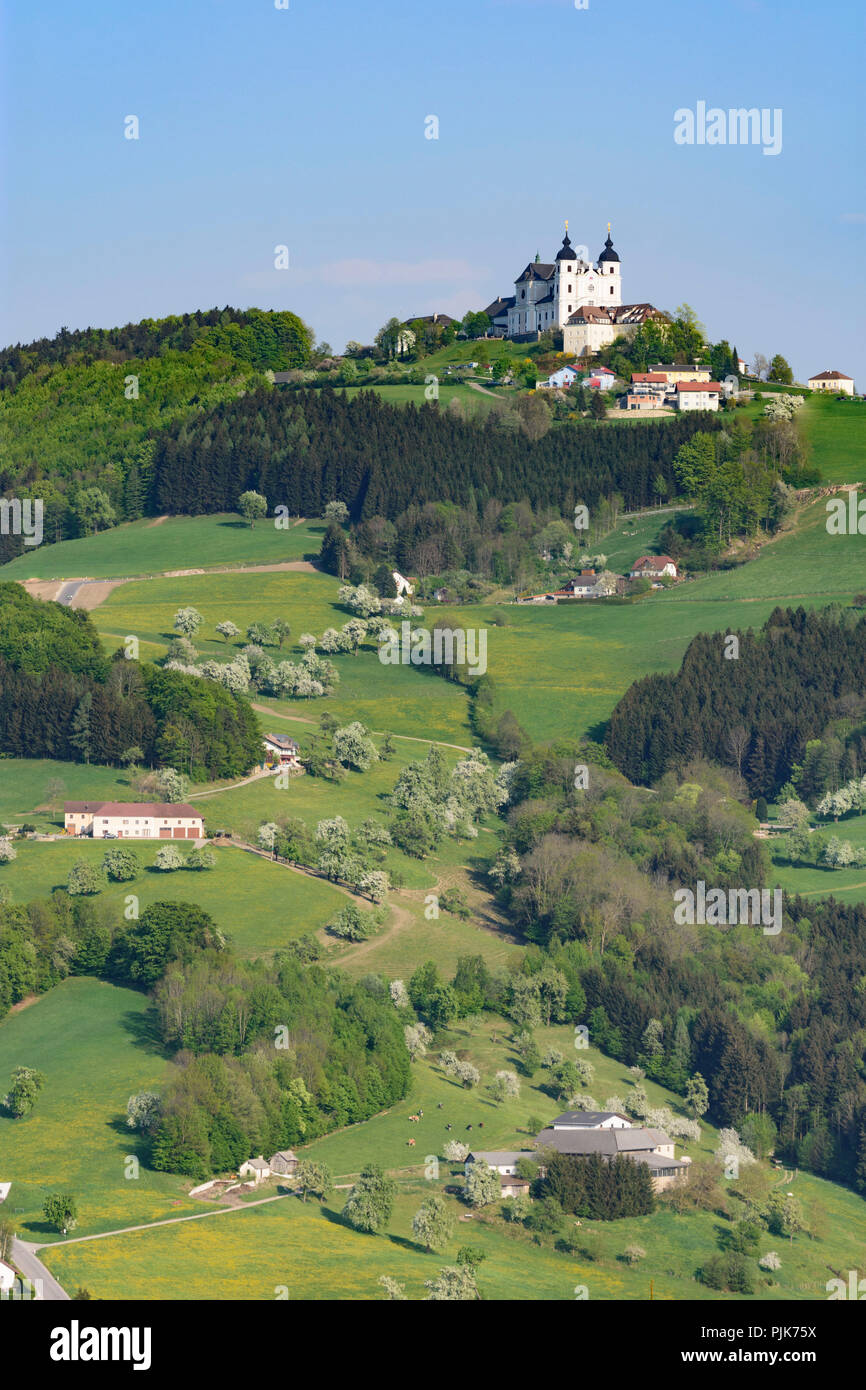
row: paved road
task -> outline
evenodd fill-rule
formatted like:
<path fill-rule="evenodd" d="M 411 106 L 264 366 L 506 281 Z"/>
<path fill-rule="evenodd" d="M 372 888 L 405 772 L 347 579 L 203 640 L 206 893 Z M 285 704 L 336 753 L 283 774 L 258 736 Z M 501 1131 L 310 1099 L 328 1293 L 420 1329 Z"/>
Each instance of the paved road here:
<path fill-rule="evenodd" d="M 69 1301 L 69 1295 L 39 1259 L 35 1252 L 44 1247 L 21 1241 L 16 1237 L 13 1242 L 12 1257 L 13 1263 L 32 1284 L 41 1281 L 43 1301 Z"/>
<path fill-rule="evenodd" d="M 82 584 L 82 581 L 72 581 L 63 583 L 57 594 L 55 601 L 65 606 L 70 606 L 74 598 Z"/>

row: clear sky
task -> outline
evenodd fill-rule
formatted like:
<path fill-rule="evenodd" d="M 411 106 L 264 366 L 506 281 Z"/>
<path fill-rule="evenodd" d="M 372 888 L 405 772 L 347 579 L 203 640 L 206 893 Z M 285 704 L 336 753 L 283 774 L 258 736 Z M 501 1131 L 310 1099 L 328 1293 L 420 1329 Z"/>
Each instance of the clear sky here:
<path fill-rule="evenodd" d="M 727 336 L 744 354 L 783 352 L 801 378 L 824 368 L 846 371 L 866 390 L 863 245 L 866 232 L 863 69 L 866 10 L 862 0 L 664 0 L 590 0 L 584 10 L 569 0 L 290 0 L 284 10 L 270 0 L 3 0 L 0 69 L 2 112 L 2 342 L 26 341 L 66 326 L 111 325 L 221 304 L 295 309 L 338 351 L 350 337 L 367 343 L 385 319 L 438 311 L 459 315 L 509 291 L 517 273 L 536 252 L 552 260 L 568 217 L 572 239 L 599 254 L 609 219 L 623 264 L 624 298 L 665 308 L 692 303 L 713 338 Z M 676 145 L 674 112 L 706 106 L 782 109 L 782 150 L 773 157 L 755 145 Z M 124 119 L 134 114 L 140 121 L 140 139 L 124 139 Z M 289 246 L 289 269 L 274 269 L 274 247 Z M 439 139 L 424 138 L 428 115 L 439 118 Z"/>

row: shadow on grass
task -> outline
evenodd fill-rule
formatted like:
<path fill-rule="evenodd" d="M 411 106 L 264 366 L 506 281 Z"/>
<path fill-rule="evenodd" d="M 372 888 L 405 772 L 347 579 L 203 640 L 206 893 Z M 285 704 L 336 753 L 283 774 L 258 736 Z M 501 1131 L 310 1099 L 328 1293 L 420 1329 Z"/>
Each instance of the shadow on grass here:
<path fill-rule="evenodd" d="M 136 1046 L 148 1053 L 167 1059 L 172 1055 L 171 1050 L 165 1045 L 160 1037 L 157 1010 L 151 1006 L 143 1012 L 128 1012 L 121 1017 L 121 1025 L 131 1037 Z"/>

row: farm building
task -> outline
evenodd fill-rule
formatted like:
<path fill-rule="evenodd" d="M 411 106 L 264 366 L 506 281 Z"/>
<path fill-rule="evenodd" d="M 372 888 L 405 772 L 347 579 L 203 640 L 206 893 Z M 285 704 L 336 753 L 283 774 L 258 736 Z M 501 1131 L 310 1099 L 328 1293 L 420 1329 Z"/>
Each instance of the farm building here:
<path fill-rule="evenodd" d="M 300 767 L 300 750 L 297 742 L 285 735 L 267 733 L 264 737 L 263 742 L 268 761 L 282 766 L 293 767 Z"/>
<path fill-rule="evenodd" d="M 269 1164 L 264 1160 L 263 1156 L 261 1156 L 249 1160 L 240 1165 L 238 1171 L 239 1177 L 252 1177 L 256 1183 L 264 1180 L 271 1175 L 271 1170 Z"/>
<path fill-rule="evenodd" d="M 275 1174 L 293 1175 L 296 1171 L 299 1160 L 292 1150 L 278 1152 L 271 1157 L 269 1161 L 270 1173 Z"/>
<path fill-rule="evenodd" d="M 13 1289 L 16 1282 L 16 1276 L 14 1270 L 4 1262 L 0 1260 L 0 1295 L 8 1295 Z"/>
<path fill-rule="evenodd" d="M 201 814 L 189 804 L 171 803 L 70 802 L 64 802 L 64 816 L 65 834 L 75 836 L 88 836 L 94 838 L 159 839 L 199 839 L 204 837 L 203 819 Z"/>
<path fill-rule="evenodd" d="M 609 597 L 617 593 L 621 577 L 607 570 L 600 574 L 592 570 L 585 570 L 570 580 L 560 589 L 556 591 L 556 598 L 592 598 Z"/>
<path fill-rule="evenodd" d="M 556 1130 L 591 1130 L 623 1128 L 631 1128 L 631 1123 L 627 1116 L 618 1112 L 567 1111 L 553 1120 L 550 1127 Z"/>
<path fill-rule="evenodd" d="M 619 1155 L 647 1165 L 650 1170 L 655 1192 L 666 1190 L 688 1179 L 691 1160 L 674 1158 L 674 1142 L 664 1131 L 654 1128 L 634 1127 L 620 1115 L 599 1115 L 594 1112 L 585 1112 L 585 1119 L 602 1123 L 581 1123 L 581 1112 L 568 1112 L 536 1136 L 539 1148 L 553 1149 L 561 1154 L 578 1157 L 586 1157 L 598 1153 L 606 1162 Z"/>

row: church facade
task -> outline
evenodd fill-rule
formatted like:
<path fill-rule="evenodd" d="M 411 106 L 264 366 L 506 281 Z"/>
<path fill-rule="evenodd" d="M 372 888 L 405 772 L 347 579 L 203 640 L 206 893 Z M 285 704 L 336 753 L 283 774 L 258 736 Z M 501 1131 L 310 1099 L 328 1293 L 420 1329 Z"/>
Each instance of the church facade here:
<path fill-rule="evenodd" d="M 633 337 L 642 323 L 652 317 L 663 321 L 666 317 L 650 304 L 622 304 L 621 258 L 613 247 L 609 225 L 607 239 L 596 263 L 589 261 L 587 248 L 572 246 L 567 230 L 553 263 L 543 263 L 538 256 L 524 268 L 514 283 L 514 295 L 494 301 L 485 311 L 491 320 L 493 335 L 519 341 L 534 341 L 543 333 L 557 329 L 563 332 L 563 348 L 566 353 L 590 356 L 619 337 Z"/>

